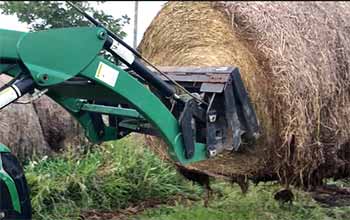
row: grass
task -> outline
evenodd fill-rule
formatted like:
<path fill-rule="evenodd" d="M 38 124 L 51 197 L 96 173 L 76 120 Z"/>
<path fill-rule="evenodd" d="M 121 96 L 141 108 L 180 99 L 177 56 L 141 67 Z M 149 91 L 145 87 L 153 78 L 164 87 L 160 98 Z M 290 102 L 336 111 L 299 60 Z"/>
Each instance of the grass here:
<path fill-rule="evenodd" d="M 85 210 L 93 209 L 106 210 L 112 210 L 124 208 L 130 204 L 152 198 L 165 199 L 173 195 L 180 193 L 193 193 L 184 180 L 179 177 L 174 169 L 170 166 L 156 157 L 150 152 L 144 149 L 129 138 L 116 142 L 111 142 L 98 149 L 93 150 L 84 154 L 68 153 L 53 159 L 42 159 L 38 161 L 34 161 L 27 165 L 25 170 L 27 179 L 31 189 L 32 203 L 34 213 L 34 219 L 43 219 L 47 220 L 54 219 L 80 219 L 79 215 Z"/>
<path fill-rule="evenodd" d="M 204 208 L 202 201 L 191 203 L 180 203 L 175 206 L 163 206 L 156 209 L 147 210 L 141 215 L 134 217 L 134 219 L 157 220 L 155 219 L 170 220 L 174 220 L 178 219 L 187 220 L 202 220 L 206 219 L 229 220 L 299 220 L 340 219 L 345 220 L 349 218 L 338 218 L 344 214 L 350 215 L 350 209 L 346 210 L 342 209 L 338 211 L 337 218 L 331 218 L 327 215 L 325 207 L 323 208 L 304 193 L 296 190 L 296 201 L 291 205 L 287 204 L 281 205 L 273 199 L 273 192 L 278 189 L 278 185 L 269 184 L 265 184 L 255 187 L 251 187 L 248 193 L 244 195 L 237 186 L 232 187 L 229 183 L 219 182 L 212 187 L 217 191 L 215 198 L 211 200 L 208 208 Z"/>
<path fill-rule="evenodd" d="M 26 177 L 31 188 L 32 202 L 34 213 L 33 219 L 39 220 L 43 219 L 48 220 L 55 219 L 70 220 L 81 219 L 80 215 L 89 210 L 112 211 L 123 209 L 146 200 L 154 199 L 169 202 L 170 199 L 181 198 L 174 201 L 175 205 L 161 205 L 156 208 L 150 208 L 135 216 L 130 216 L 130 219 L 154 220 L 158 219 L 167 220 L 181 219 L 186 220 L 203 220 L 210 219 L 227 220 L 231 219 L 238 220 L 319 220 L 348 220 L 350 215 L 350 207 L 336 208 L 328 208 L 322 207 L 303 192 L 294 189 L 296 199 L 292 205 L 281 205 L 273 199 L 273 193 L 280 187 L 273 183 L 251 186 L 247 194 L 243 195 L 238 187 L 225 182 L 215 181 L 213 186 L 215 193 L 207 209 L 203 205 L 203 189 L 185 180 L 177 174 L 175 168 L 160 160 L 130 137 L 116 142 L 112 142 L 84 153 L 74 153 L 70 151 L 58 157 L 51 159 L 46 158 L 32 162 L 26 166 Z M 183 195 L 178 198 L 174 195 Z"/>

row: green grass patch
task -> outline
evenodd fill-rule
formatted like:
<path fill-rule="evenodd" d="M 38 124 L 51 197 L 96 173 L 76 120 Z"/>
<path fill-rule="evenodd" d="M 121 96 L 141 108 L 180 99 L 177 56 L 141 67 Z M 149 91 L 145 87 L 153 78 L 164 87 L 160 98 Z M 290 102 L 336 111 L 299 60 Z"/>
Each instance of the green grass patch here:
<path fill-rule="evenodd" d="M 181 193 L 194 193 L 193 189 L 181 178 L 177 174 L 174 168 L 159 159 L 150 152 L 138 144 L 130 137 L 116 142 L 111 142 L 83 154 L 68 152 L 63 155 L 56 158 L 42 159 L 38 161 L 34 161 L 27 165 L 25 171 L 27 180 L 31 189 L 32 202 L 34 219 L 43 219 L 47 220 L 54 219 L 80 219 L 79 216 L 83 210 L 98 209 L 106 211 L 124 208 L 130 204 L 152 198 L 165 199 L 173 195 Z"/>
<path fill-rule="evenodd" d="M 212 186 L 215 192 L 214 197 L 210 200 L 208 209 L 203 204 L 204 190 L 181 177 L 172 166 L 160 159 L 142 146 L 132 136 L 115 142 L 110 142 L 83 153 L 69 151 L 55 158 L 37 160 L 29 163 L 25 168 L 26 177 L 31 189 L 33 212 L 35 220 L 74 220 L 83 219 L 79 216 L 86 211 L 92 210 L 109 211 L 116 211 L 145 201 L 158 200 L 168 204 L 171 199 L 179 199 L 170 203 L 176 205 L 161 205 L 156 208 L 148 209 L 136 216 L 130 216 L 130 219 L 154 220 L 158 219 L 167 220 L 205 220 L 209 219 L 226 220 L 341 220 L 350 220 L 350 207 L 326 208 L 315 202 L 304 192 L 293 189 L 296 199 L 292 205 L 281 205 L 273 199 L 273 194 L 281 187 L 276 184 L 270 183 L 257 186 L 251 186 L 247 194 L 242 194 L 238 186 L 224 182 L 216 181 Z M 337 184 L 350 186 L 349 181 L 337 182 Z"/>
<path fill-rule="evenodd" d="M 281 187 L 273 184 L 262 184 L 258 186 L 252 186 L 247 194 L 242 194 L 238 186 L 233 186 L 230 184 L 222 182 L 216 182 L 213 186 L 216 192 L 215 197 L 210 201 L 208 209 L 203 206 L 203 201 L 197 202 L 183 201 L 174 206 L 170 206 L 164 205 L 159 208 L 146 210 L 143 214 L 135 217 L 131 217 L 131 219 L 153 220 L 163 219 L 161 220 L 205 220 L 209 219 L 222 220 L 334 220 L 348 220 L 350 217 L 350 207 L 326 208 L 315 202 L 304 192 L 294 189 L 295 199 L 292 205 L 288 204 L 282 205 L 273 199 L 273 193 Z"/>

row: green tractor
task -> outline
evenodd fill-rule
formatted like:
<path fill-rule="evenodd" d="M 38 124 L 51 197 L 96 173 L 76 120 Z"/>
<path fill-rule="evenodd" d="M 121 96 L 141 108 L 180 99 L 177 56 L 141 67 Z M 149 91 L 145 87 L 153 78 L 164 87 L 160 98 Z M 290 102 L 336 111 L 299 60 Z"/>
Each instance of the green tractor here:
<path fill-rule="evenodd" d="M 0 89 L 0 110 L 26 94 L 40 96 L 44 93 L 70 113 L 83 126 L 87 138 L 94 143 L 120 139 L 132 132 L 158 136 L 167 143 L 169 157 L 179 164 L 187 164 L 209 159 L 225 151 L 239 151 L 241 144 L 241 139 L 254 140 L 259 136 L 259 124 L 240 75 L 239 69 L 235 67 L 180 67 L 156 67 L 146 60 L 141 55 L 104 26 L 72 4 L 80 12 L 97 27 L 66 28 L 26 33 L 0 29 L 0 72 L 14 78 Z M 0 219 L 31 219 L 31 206 L 28 186 L 21 165 L 6 146 L 0 145 Z M 104 58 L 101 51 L 106 51 L 123 64 L 117 65 Z"/>

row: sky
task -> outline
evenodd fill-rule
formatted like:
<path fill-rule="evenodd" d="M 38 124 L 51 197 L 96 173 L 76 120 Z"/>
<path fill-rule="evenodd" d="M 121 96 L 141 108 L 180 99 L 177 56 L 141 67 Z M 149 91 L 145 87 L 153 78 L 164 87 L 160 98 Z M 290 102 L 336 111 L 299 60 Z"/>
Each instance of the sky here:
<path fill-rule="evenodd" d="M 124 39 L 131 47 L 133 44 L 134 16 L 135 1 L 108 1 L 103 4 L 98 5 L 92 2 L 91 3 L 99 9 L 103 10 L 104 12 L 112 15 L 116 18 L 126 14 L 131 18 L 130 24 L 126 25 L 123 30 L 127 33 L 127 37 Z M 137 42 L 138 44 L 141 40 L 145 31 L 153 19 L 157 14 L 160 10 L 166 1 L 139 1 L 138 16 L 138 25 Z M 27 31 L 29 27 L 25 24 L 19 22 L 16 16 L 4 15 L 0 14 L 0 29 L 6 29 L 22 31 Z"/>

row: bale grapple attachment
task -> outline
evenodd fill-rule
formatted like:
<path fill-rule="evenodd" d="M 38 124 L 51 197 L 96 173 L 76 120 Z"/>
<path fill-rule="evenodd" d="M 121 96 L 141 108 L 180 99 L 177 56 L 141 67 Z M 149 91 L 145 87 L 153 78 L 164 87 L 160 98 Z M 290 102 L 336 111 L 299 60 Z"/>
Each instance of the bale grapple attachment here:
<path fill-rule="evenodd" d="M 197 141 L 206 143 L 207 152 L 210 157 L 214 156 L 223 151 L 224 149 L 237 151 L 241 148 L 242 136 L 245 141 L 256 140 L 259 134 L 259 126 L 257 118 L 245 88 L 238 68 L 234 67 L 161 67 L 162 72 L 166 73 L 168 77 L 179 83 L 189 91 L 204 100 L 207 104 L 203 105 L 194 104 L 187 108 L 182 112 L 192 112 L 184 115 L 185 119 L 181 121 L 182 130 L 193 130 L 187 132 L 184 136 L 186 146 L 193 146 L 191 143 L 192 136 L 196 136 Z M 164 75 L 162 79 L 171 83 Z M 185 152 L 192 152 L 191 148 Z M 191 125 L 187 122 L 191 121 Z M 179 112 L 174 113 L 179 115 Z"/>

